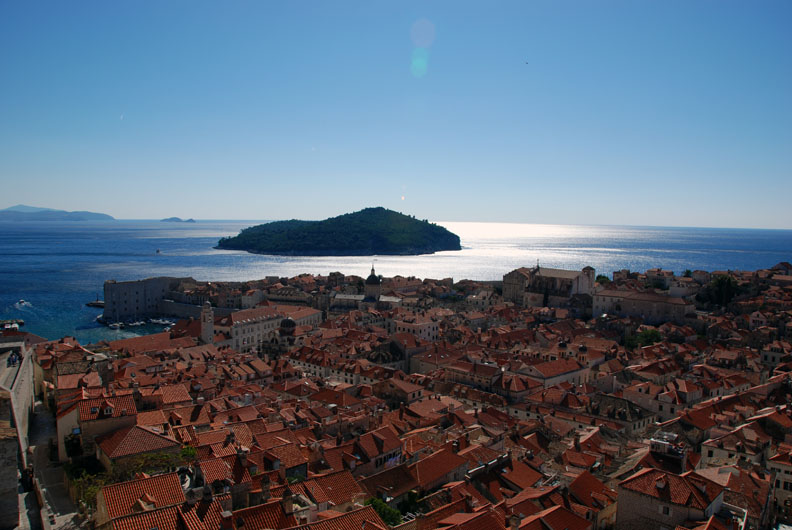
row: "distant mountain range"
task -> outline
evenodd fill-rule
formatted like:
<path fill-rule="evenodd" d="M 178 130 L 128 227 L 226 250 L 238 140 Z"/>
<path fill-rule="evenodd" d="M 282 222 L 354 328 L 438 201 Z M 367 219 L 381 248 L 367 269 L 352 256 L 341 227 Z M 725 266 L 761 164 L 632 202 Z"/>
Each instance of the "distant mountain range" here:
<path fill-rule="evenodd" d="M 424 254 L 447 250 L 460 250 L 460 238 L 443 227 L 390 210 L 380 207 L 363 210 L 320 221 L 304 221 L 296 220 L 272 222 L 243 229 L 238 236 L 220 239 L 217 248 L 224 249 L 243 250 L 253 253 L 285 255 L 326 256 L 370 255 L 409 255 Z"/>
<path fill-rule="evenodd" d="M 69 211 L 23 205 L 18 205 L 0 210 L 0 221 L 96 221 L 113 220 L 114 218 L 106 214 L 83 211 Z"/>

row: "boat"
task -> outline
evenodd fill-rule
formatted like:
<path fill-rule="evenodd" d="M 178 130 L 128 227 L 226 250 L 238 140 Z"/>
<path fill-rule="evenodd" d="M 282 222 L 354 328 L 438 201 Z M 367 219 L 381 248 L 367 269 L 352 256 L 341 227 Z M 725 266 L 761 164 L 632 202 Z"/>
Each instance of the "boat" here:
<path fill-rule="evenodd" d="M 108 325 L 109 328 L 118 330 L 124 327 L 123 323 L 117 322 L 116 322 Z"/>
<path fill-rule="evenodd" d="M 105 303 L 104 301 L 99 299 L 99 295 L 97 293 L 95 301 L 91 301 L 86 303 L 86 306 L 90 307 L 103 308 L 105 307 Z"/>

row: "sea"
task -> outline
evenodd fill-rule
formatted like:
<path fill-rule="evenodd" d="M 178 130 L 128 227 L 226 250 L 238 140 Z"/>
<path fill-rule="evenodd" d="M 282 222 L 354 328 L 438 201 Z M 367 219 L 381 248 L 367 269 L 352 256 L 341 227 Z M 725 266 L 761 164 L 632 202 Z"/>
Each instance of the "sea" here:
<path fill-rule="evenodd" d="M 290 277 L 301 273 L 324 274 L 337 271 L 366 277 L 374 266 L 378 274 L 454 279 L 501 280 L 504 273 L 523 266 L 542 266 L 571 269 L 593 266 L 599 274 L 611 275 L 613 271 L 624 269 L 641 271 L 658 266 L 680 274 L 687 270 L 751 270 L 770 267 L 781 261 L 792 261 L 792 230 L 519 224 L 507 223 L 437 222 L 460 236 L 463 250 L 415 256 L 286 257 L 215 249 L 218 240 L 262 221 L 201 221 L 194 223 L 166 223 L 158 221 L 117 220 L 100 222 L 38 223 L 0 223 L 0 319 L 24 319 L 23 330 L 51 339 L 74 335 L 83 345 L 160 331 L 163 327 L 150 325 L 113 331 L 95 321 L 102 310 L 85 306 L 86 302 L 101 299 L 105 280 L 131 280 L 157 276 L 190 276 L 198 280 L 221 281 L 261 279 L 267 276 Z"/>

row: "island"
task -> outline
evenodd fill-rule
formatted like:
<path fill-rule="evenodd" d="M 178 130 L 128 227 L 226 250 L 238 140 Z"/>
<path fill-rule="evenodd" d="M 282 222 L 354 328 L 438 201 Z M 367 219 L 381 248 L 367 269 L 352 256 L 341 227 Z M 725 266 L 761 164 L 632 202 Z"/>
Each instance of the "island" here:
<path fill-rule="evenodd" d="M 411 255 L 426 254 L 442 251 L 461 250 L 460 238 L 445 228 L 432 223 L 377 206 L 320 221 L 293 220 L 272 222 L 243 229 L 237 236 L 220 239 L 216 249 L 239 250 L 261 254 L 313 256 Z"/>
<path fill-rule="evenodd" d="M 190 218 L 185 220 L 178 217 L 170 217 L 168 218 L 162 219 L 161 222 L 185 223 L 196 223 L 195 219 Z"/>
<path fill-rule="evenodd" d="M 104 221 L 115 220 L 112 216 L 106 214 L 83 211 L 69 211 L 22 205 L 17 205 L 4 209 L 0 210 L 0 221 L 19 221 L 23 222 L 30 221 Z"/>

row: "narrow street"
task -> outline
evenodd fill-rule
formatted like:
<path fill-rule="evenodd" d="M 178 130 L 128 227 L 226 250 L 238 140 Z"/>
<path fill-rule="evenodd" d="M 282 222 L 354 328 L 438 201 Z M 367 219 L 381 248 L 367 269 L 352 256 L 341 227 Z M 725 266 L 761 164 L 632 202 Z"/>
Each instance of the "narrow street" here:
<path fill-rule="evenodd" d="M 36 401 L 30 427 L 30 443 L 35 474 L 41 484 L 45 498 L 44 517 L 48 524 L 45 528 L 67 529 L 79 527 L 75 518 L 78 510 L 69 497 L 67 490 L 63 482 L 64 472 L 62 466 L 50 460 L 49 449 L 50 440 L 55 441 L 57 436 L 55 420 L 40 401 Z M 31 492 L 20 495 L 20 510 L 24 504 L 29 520 L 27 528 L 36 529 L 42 528 L 38 512 L 39 508 L 35 493 Z"/>

